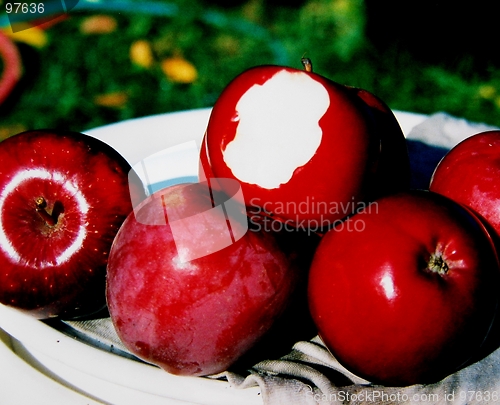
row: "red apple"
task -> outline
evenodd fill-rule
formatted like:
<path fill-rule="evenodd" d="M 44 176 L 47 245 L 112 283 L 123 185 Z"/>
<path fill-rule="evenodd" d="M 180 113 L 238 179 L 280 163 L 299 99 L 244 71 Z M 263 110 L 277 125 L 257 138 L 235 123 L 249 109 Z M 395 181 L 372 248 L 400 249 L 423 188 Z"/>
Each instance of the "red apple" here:
<path fill-rule="evenodd" d="M 248 206 L 253 207 L 284 221 L 298 225 L 327 227 L 358 210 L 363 201 L 373 198 L 376 184 L 384 184 L 384 193 L 406 188 L 385 168 L 388 164 L 381 160 L 397 156 L 391 164 L 391 172 L 408 173 L 408 159 L 404 137 L 394 116 L 384 109 L 381 120 L 373 114 L 378 105 L 374 107 L 355 91 L 310 71 L 278 66 L 257 66 L 238 75 L 224 90 L 213 107 L 204 140 L 201 161 L 205 174 L 199 177 L 231 178 L 240 182 Z M 380 166 L 390 176 L 391 180 L 381 179 Z M 393 149 L 398 152 L 386 152 L 386 148 Z"/>
<path fill-rule="evenodd" d="M 105 307 L 105 270 L 112 241 L 120 225 L 132 210 L 128 179 L 130 166 L 115 150 L 101 141 L 86 135 L 70 132 L 53 131 L 27 131 L 0 142 L 0 302 L 26 311 L 38 318 L 47 318 L 55 316 L 70 317 L 89 314 Z"/>
<path fill-rule="evenodd" d="M 126 219 L 116 237 L 111 250 L 108 267 L 107 296 L 109 311 L 119 337 L 133 354 L 174 374 L 199 376 L 217 373 L 225 370 L 252 347 L 269 330 L 288 304 L 297 279 L 297 272 L 291 258 L 282 251 L 273 233 L 260 231 L 248 231 L 245 214 L 229 206 L 235 199 L 212 202 L 211 191 L 204 182 L 171 186 L 152 195 Z"/>
<path fill-rule="evenodd" d="M 408 151 L 405 137 L 395 115 L 383 100 L 366 90 L 352 87 L 347 87 L 368 105 L 374 118 L 381 145 L 379 162 L 374 181 L 370 185 L 369 195 L 374 199 L 396 192 L 409 189 L 410 179 L 410 168 Z"/>
<path fill-rule="evenodd" d="M 477 354 L 489 332 L 497 310 L 500 269 L 494 245 L 484 226 L 469 210 L 447 198 L 431 192 L 413 191 L 382 198 L 325 235 L 315 253 L 309 276 L 309 300 L 311 312 L 321 338 L 337 359 L 352 372 L 377 384 L 404 385 L 435 382 L 454 372 Z"/>
<path fill-rule="evenodd" d="M 500 131 L 489 131 L 474 135 L 464 140 L 451 149 L 438 165 L 435 170 L 431 179 L 430 190 L 442 194 L 472 209 L 484 219 L 500 235 Z"/>

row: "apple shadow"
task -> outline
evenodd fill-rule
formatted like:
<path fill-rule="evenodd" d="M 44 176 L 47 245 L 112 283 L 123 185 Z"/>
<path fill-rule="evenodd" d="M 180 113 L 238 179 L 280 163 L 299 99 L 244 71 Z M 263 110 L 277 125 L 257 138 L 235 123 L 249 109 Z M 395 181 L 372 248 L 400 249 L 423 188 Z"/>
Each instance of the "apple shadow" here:
<path fill-rule="evenodd" d="M 410 177 L 410 189 L 422 189 L 427 190 L 429 186 L 432 175 L 436 167 L 440 161 L 448 151 L 446 148 L 433 146 L 420 141 L 407 139 L 407 147 L 409 156 L 411 176 Z"/>
<path fill-rule="evenodd" d="M 63 212 L 64 214 L 64 207 L 61 201 L 57 200 L 54 204 L 51 215 L 55 222 L 57 223 L 59 217 Z"/>
<path fill-rule="evenodd" d="M 256 364 L 264 360 L 277 360 L 291 352 L 293 345 L 299 341 L 309 341 L 318 333 L 308 310 L 307 301 L 304 291 L 300 288 L 296 293 L 291 305 L 288 306 L 284 314 L 278 319 L 267 333 L 248 351 L 241 356 L 230 368 L 231 371 L 241 374 L 246 374 L 246 371 L 251 368 Z"/>
<path fill-rule="evenodd" d="M 294 344 L 300 341 L 309 341 L 317 335 L 317 330 L 309 311 L 307 293 L 307 282 L 309 269 L 315 250 L 321 238 L 317 235 L 299 231 L 294 232 L 283 232 L 279 235 L 278 242 L 286 253 L 293 256 L 296 251 L 300 252 L 293 260 L 297 267 L 298 277 L 295 290 L 286 308 L 267 333 L 249 350 L 245 353 L 230 367 L 230 371 L 244 375 L 256 364 L 264 360 L 277 360 L 291 352 Z"/>

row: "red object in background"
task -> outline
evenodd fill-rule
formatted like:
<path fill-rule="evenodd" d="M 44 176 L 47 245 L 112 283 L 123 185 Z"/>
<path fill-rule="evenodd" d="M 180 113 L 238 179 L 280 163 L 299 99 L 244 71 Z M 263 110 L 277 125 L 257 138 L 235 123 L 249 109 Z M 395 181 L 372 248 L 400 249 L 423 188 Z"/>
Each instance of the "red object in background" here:
<path fill-rule="evenodd" d="M 0 76 L 0 104 L 2 104 L 17 84 L 21 76 L 22 65 L 19 51 L 12 41 L 6 35 L 0 31 L 0 57 L 3 63 L 3 69 Z"/>

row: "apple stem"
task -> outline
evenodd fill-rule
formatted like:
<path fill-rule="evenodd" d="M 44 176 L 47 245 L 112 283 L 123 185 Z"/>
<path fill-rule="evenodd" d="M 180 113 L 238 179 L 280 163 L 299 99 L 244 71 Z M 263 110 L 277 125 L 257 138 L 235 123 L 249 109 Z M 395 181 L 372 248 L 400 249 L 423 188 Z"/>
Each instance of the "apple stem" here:
<path fill-rule="evenodd" d="M 45 199 L 42 197 L 38 197 L 35 202 L 36 206 L 36 210 L 40 217 L 45 221 L 48 226 L 52 226 L 56 225 L 57 221 L 53 216 L 46 211 L 47 204 Z"/>
<path fill-rule="evenodd" d="M 301 62 L 306 72 L 312 72 L 313 70 L 312 63 L 311 59 L 304 57 L 301 60 Z"/>
<path fill-rule="evenodd" d="M 449 267 L 446 262 L 443 258 L 441 254 L 438 254 L 434 253 L 433 255 L 432 253 L 428 263 L 427 269 L 432 272 L 440 275 L 444 275 L 449 271 Z"/>

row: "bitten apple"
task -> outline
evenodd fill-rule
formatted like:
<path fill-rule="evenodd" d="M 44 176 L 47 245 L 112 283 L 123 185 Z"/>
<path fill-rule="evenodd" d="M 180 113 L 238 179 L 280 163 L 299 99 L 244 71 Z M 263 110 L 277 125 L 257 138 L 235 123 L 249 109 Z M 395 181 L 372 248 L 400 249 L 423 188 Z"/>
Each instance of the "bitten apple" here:
<path fill-rule="evenodd" d="M 108 256 L 112 241 L 122 222 L 132 210 L 128 179 L 130 167 L 123 157 L 102 141 L 79 133 L 54 131 L 27 131 L 0 142 L 0 302 L 26 311 L 38 318 L 47 318 L 55 316 L 72 317 L 91 313 L 105 307 L 105 275 Z"/>
<path fill-rule="evenodd" d="M 451 149 L 440 162 L 436 168 L 431 179 L 430 190 L 446 196 L 472 209 L 484 219 L 496 232 L 500 237 L 500 186 L 499 182 L 500 174 L 500 131 L 489 131 L 476 134 L 464 140 Z"/>
<path fill-rule="evenodd" d="M 202 147 L 202 178 L 231 178 L 240 182 L 248 206 L 260 207 L 275 218 L 295 224 L 314 222 L 314 226 L 328 227 L 336 221 L 354 213 L 363 202 L 386 193 L 405 189 L 409 186 L 408 156 L 404 137 L 394 116 L 374 97 L 364 97 L 361 91 L 343 86 L 313 72 L 309 68 L 302 70 L 279 66 L 258 66 L 245 71 L 228 84 L 213 107 Z M 384 161 L 394 159 L 389 165 Z"/>
<path fill-rule="evenodd" d="M 413 191 L 382 198 L 345 222 L 346 226 L 331 230 L 324 236 L 315 254 L 309 276 L 309 300 L 311 312 L 321 338 L 337 359 L 351 371 L 374 383 L 388 385 L 406 385 L 436 382 L 454 372 L 478 353 L 488 335 L 497 310 L 500 269 L 492 239 L 480 221 L 466 208 L 445 197 L 431 192 Z M 349 228 L 346 223 L 358 221 L 358 228 Z"/>
<path fill-rule="evenodd" d="M 171 186 L 152 195 L 126 219 L 116 237 L 111 250 L 108 269 L 107 296 L 109 311 L 119 337 L 132 353 L 146 361 L 157 365 L 173 374 L 200 376 L 224 371 L 252 347 L 269 330 L 288 304 L 297 281 L 297 273 L 290 257 L 282 251 L 272 233 L 246 231 L 246 217 L 238 218 L 220 205 L 212 206 L 211 191 L 204 182 Z"/>

